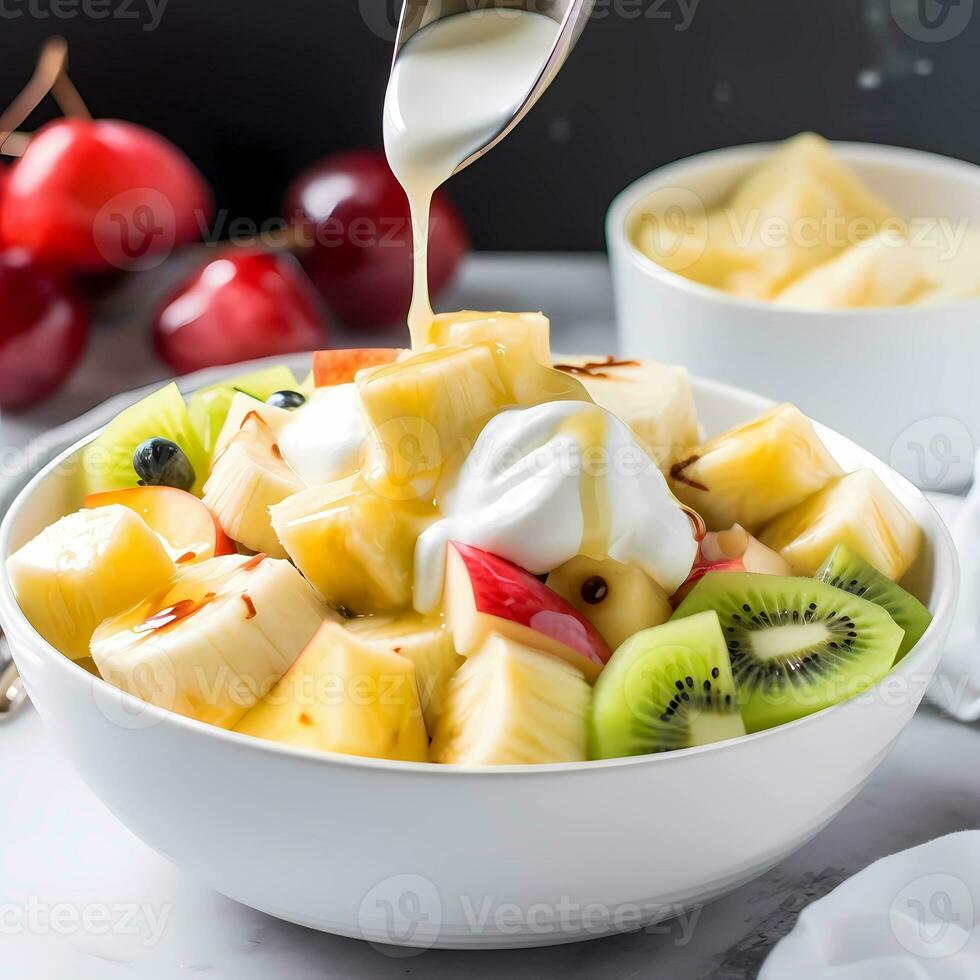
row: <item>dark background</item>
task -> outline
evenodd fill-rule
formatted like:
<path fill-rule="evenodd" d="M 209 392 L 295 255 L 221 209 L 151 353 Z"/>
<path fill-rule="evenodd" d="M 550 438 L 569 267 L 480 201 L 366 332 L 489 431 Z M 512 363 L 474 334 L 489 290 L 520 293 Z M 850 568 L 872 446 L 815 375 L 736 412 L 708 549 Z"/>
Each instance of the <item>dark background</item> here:
<path fill-rule="evenodd" d="M 611 198 L 630 180 L 665 162 L 721 145 L 784 137 L 806 128 L 831 136 L 926 148 L 980 163 L 980 13 L 953 40 L 917 42 L 900 29 L 889 5 L 917 0 L 701 0 L 684 30 L 681 0 L 599 0 L 600 9 L 556 84 L 518 131 L 495 152 L 452 182 L 450 192 L 461 206 L 478 249 L 599 249 L 604 212 Z M 10 100 L 28 76 L 43 38 L 59 32 L 71 41 L 72 76 L 96 115 L 129 119 L 157 129 L 180 145 L 209 176 L 228 215 L 261 220 L 276 214 L 289 180 L 305 165 L 336 149 L 380 145 L 380 120 L 398 0 L 169 0 L 155 30 L 144 0 L 107 0 L 109 17 L 95 19 L 70 0 L 0 0 L 0 104 Z M 48 107 L 34 118 L 41 121 L 54 111 Z"/>

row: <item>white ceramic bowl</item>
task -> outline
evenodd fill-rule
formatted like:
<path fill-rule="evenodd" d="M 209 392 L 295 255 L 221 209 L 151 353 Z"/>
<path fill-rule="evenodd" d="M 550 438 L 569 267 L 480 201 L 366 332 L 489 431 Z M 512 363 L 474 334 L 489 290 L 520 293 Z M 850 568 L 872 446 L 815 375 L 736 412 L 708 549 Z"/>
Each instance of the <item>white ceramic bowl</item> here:
<path fill-rule="evenodd" d="M 0 573 L 0 618 L 35 706 L 88 783 L 118 818 L 153 848 L 224 894 L 272 915 L 318 929 L 384 943 L 465 948 L 545 945 L 634 929 L 712 899 L 764 872 L 818 832 L 860 790 L 911 717 L 933 673 L 955 604 L 958 574 L 953 546 L 937 514 L 916 489 L 848 440 L 820 427 L 827 445 L 846 468 L 872 466 L 888 482 L 925 529 L 926 547 L 911 579 L 936 616 L 925 637 L 886 680 L 857 699 L 775 730 L 671 754 L 589 763 L 486 770 L 377 761 L 291 749 L 216 729 L 144 704 L 91 676 L 45 643 L 29 625 Z M 70 498 L 70 471 L 77 445 L 41 472 L 15 500 L 0 529 L 0 561 L 78 502 Z M 706 428 L 716 432 L 766 408 L 766 400 L 716 383 L 695 381 L 696 397 Z"/>
<path fill-rule="evenodd" d="M 973 476 L 973 446 L 980 447 L 980 386 L 976 374 L 980 356 L 980 299 L 940 307 L 823 311 L 795 310 L 737 298 L 690 281 L 650 260 L 631 243 L 631 229 L 653 200 L 660 208 L 675 203 L 685 214 L 719 205 L 746 172 L 772 152 L 773 145 L 750 145 L 706 153 L 665 166 L 629 186 L 614 200 L 607 218 L 607 240 L 612 269 L 622 350 L 689 367 L 694 373 L 761 392 L 778 401 L 789 401 L 857 441 L 926 490 L 957 490 Z M 925 219 L 942 218 L 980 228 L 980 167 L 919 151 L 854 143 L 834 143 L 834 151 L 910 224 L 919 229 Z"/>

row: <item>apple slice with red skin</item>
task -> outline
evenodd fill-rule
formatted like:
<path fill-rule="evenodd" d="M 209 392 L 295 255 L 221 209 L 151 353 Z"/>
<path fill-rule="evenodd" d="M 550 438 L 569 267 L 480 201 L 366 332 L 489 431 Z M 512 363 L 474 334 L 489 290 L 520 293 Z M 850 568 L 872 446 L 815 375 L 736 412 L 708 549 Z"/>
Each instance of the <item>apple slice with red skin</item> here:
<path fill-rule="evenodd" d="M 570 662 L 581 670 L 590 684 L 595 681 L 612 652 L 598 631 L 565 600 L 519 566 L 485 551 L 466 544 L 451 542 L 448 546 L 444 611 L 458 653 L 465 657 L 477 651 L 489 635 L 495 633 Z"/>
<path fill-rule="evenodd" d="M 777 553 L 760 542 L 736 523 L 732 528 L 723 531 L 706 533 L 699 543 L 698 554 L 690 574 L 671 599 L 672 605 L 677 606 L 705 574 L 717 572 L 748 572 L 789 577 L 794 574 L 789 564 Z"/>
<path fill-rule="evenodd" d="M 358 371 L 370 367 L 383 365 L 395 361 L 403 351 L 395 348 L 367 348 L 355 349 L 322 350 L 313 354 L 313 369 L 314 383 L 316 387 L 326 387 L 353 382 Z"/>
<path fill-rule="evenodd" d="M 192 494 L 176 488 L 161 486 L 147 486 L 90 494 L 84 499 L 84 508 L 91 509 L 111 505 L 121 505 L 136 512 L 164 542 L 177 564 L 190 564 L 237 552 L 234 543 L 224 532 L 211 512 L 200 499 Z"/>

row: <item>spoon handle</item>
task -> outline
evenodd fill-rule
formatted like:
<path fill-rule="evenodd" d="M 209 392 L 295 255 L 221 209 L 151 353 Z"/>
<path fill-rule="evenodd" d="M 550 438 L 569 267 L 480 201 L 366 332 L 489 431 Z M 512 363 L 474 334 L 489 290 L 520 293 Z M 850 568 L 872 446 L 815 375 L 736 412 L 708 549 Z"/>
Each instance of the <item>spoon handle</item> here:
<path fill-rule="evenodd" d="M 26 689 L 10 656 L 7 641 L 0 630 L 0 722 L 17 713 L 27 701 Z"/>

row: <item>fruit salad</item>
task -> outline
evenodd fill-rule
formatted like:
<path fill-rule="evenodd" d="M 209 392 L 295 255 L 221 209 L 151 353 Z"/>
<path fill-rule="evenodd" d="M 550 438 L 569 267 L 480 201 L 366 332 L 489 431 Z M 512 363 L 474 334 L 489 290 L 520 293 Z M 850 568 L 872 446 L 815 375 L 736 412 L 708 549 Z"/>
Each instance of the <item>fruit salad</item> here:
<path fill-rule="evenodd" d="M 872 471 L 844 472 L 805 415 L 786 404 L 705 442 L 685 371 L 650 362 L 609 357 L 554 358 L 543 315 L 464 312 L 436 317 L 423 350 L 319 351 L 302 381 L 284 367 L 258 371 L 183 397 L 172 383 L 122 413 L 80 451 L 78 509 L 41 532 L 7 561 L 7 573 L 23 611 L 39 634 L 64 655 L 136 698 L 207 724 L 303 749 L 413 762 L 478 766 L 549 764 L 676 751 L 778 726 L 833 705 L 875 684 L 913 647 L 930 623 L 930 613 L 900 582 L 919 556 L 923 534 L 914 519 Z"/>
<path fill-rule="evenodd" d="M 831 144 L 813 133 L 803 133 L 783 143 L 747 174 L 718 206 L 706 207 L 710 202 L 663 199 L 637 218 L 630 235 L 636 248 L 653 262 L 692 281 L 744 298 L 798 309 L 821 310 L 906 306 L 936 306 L 980 296 L 978 265 L 980 233 L 966 222 L 930 212 L 927 200 L 913 218 L 878 197 L 834 151 Z"/>

